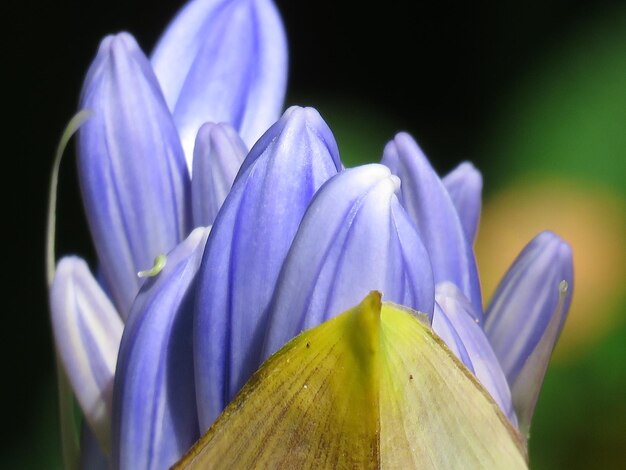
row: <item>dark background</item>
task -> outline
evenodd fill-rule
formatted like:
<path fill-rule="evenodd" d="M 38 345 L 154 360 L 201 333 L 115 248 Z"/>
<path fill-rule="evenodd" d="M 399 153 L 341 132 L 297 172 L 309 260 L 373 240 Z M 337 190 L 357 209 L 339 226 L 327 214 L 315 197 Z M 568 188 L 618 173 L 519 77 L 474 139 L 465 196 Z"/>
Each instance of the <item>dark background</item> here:
<path fill-rule="evenodd" d="M 488 165 L 479 151 L 494 110 L 518 77 L 529 72 L 544 49 L 553 47 L 590 17 L 611 7 L 609 1 L 458 2 L 377 2 L 377 8 L 364 7 L 365 2 L 305 1 L 277 1 L 283 16 L 290 45 L 290 73 L 287 103 L 317 106 L 323 113 L 358 101 L 373 120 L 380 115 L 380 127 L 390 138 L 396 129 L 412 131 L 438 170 L 445 171 L 461 159 L 470 159 L 480 167 Z M 131 31 L 147 53 L 182 1 L 111 1 L 73 0 L 50 2 L 27 0 L 3 3 L 2 79 L 4 84 L 2 148 L 3 176 L 4 249 L 10 260 L 4 271 L 3 294 L 7 299 L 3 314 L 3 402 L 4 454 L 45 452 L 57 445 L 55 435 L 42 438 L 38 428 L 54 418 L 47 410 L 56 399 L 53 381 L 53 354 L 48 323 L 44 263 L 44 233 L 49 175 L 56 143 L 68 119 L 74 114 L 83 76 L 103 35 L 123 30 Z M 72 151 L 68 152 L 61 171 L 59 254 L 77 252 L 89 257 L 91 250 L 84 226 L 75 181 Z"/>

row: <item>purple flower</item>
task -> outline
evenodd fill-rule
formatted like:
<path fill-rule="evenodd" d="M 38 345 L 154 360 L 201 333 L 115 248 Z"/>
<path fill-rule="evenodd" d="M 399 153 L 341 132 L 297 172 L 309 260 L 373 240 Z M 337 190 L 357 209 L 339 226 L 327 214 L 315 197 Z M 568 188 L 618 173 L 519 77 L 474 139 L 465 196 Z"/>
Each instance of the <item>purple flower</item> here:
<path fill-rule="evenodd" d="M 268 0 L 194 0 L 181 10 L 148 60 L 128 32 L 104 38 L 85 79 L 80 106 L 93 114 L 79 131 L 78 166 L 83 201 L 97 256 L 97 277 L 77 256 L 60 259 L 49 296 L 57 351 L 84 416 L 83 459 L 86 465 L 112 464 L 116 468 L 169 468 L 214 421 L 263 361 L 303 329 L 313 327 L 357 304 L 372 290 L 381 290 L 385 299 L 424 313 L 453 353 L 477 377 L 511 422 L 527 432 L 549 357 L 563 325 L 571 297 L 572 263 L 568 245 L 551 232 L 538 235 L 510 268 L 485 314 L 472 246 L 480 216 L 482 176 L 470 163 L 463 163 L 441 180 L 410 134 L 400 133 L 386 145 L 381 162 L 345 170 L 332 132 L 316 109 L 293 106 L 282 113 L 287 64 L 284 31 L 274 5 Z"/>

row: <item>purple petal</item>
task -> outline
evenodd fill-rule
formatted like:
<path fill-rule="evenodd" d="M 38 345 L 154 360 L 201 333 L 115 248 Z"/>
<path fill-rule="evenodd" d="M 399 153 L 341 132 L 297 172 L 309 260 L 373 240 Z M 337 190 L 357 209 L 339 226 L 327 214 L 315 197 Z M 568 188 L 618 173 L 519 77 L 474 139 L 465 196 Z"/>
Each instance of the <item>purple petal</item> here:
<path fill-rule="evenodd" d="M 432 324 L 432 328 L 448 347 L 457 357 L 471 372 L 475 374 L 470 356 L 454 326 L 446 314 L 436 302 L 435 304 Z"/>
<path fill-rule="evenodd" d="M 564 323 L 571 300 L 573 285 L 573 273 L 572 254 L 569 245 L 553 233 L 545 231 L 539 234 L 524 248 L 500 283 L 488 308 L 485 323 L 485 331 L 502 366 L 511 387 L 515 407 L 520 419 L 520 427 L 525 433 L 528 429 L 551 354 Z"/>
<path fill-rule="evenodd" d="M 207 123 L 200 128 L 197 136 L 194 151 L 192 186 L 192 197 L 193 219 L 194 226 L 207 226 L 212 225 L 218 210 L 222 205 L 229 191 L 243 161 L 248 151 L 245 145 L 232 127 L 223 123 L 219 124 Z"/>
<path fill-rule="evenodd" d="M 398 175 L 402 182 L 401 191 L 402 203 L 416 225 L 419 233 L 428 251 L 432 263 L 435 283 L 449 281 L 458 286 L 475 307 L 477 313 L 482 317 L 482 303 L 477 271 L 474 256 L 452 201 L 442 182 L 412 137 L 406 133 L 399 133 L 385 148 L 382 163 L 388 166 L 394 174 Z"/>
<path fill-rule="evenodd" d="M 122 320 L 108 298 L 91 274 L 87 265 L 82 259 L 75 257 L 65 257 L 59 261 L 50 292 L 50 301 L 52 325 L 56 348 L 84 416 L 103 449 L 108 450 L 110 446 L 110 428 L 113 382 L 117 358 L 123 327 Z"/>
<path fill-rule="evenodd" d="M 195 136 L 203 122 L 227 122 L 236 129 L 248 146 L 252 146 L 259 137 L 279 116 L 283 106 L 287 77 L 287 47 L 285 34 L 281 19 L 273 3 L 269 0 L 197 0 L 188 3 L 168 27 L 154 50 L 151 59 L 178 128 L 187 158 L 191 158 Z"/>
<path fill-rule="evenodd" d="M 434 287 L 428 255 L 415 229 L 394 193 L 399 189 L 399 181 L 384 165 L 372 164 L 343 171 L 328 181 L 318 192 L 304 217 L 284 265 L 269 312 L 270 324 L 262 358 L 268 357 L 301 331 L 315 326 L 355 305 L 372 290 L 380 290 L 386 300 L 407 306 L 432 316 L 434 297 Z"/>
<path fill-rule="evenodd" d="M 169 254 L 164 269 L 144 285 L 137 297 L 125 328 L 120 349 L 114 392 L 113 437 L 113 457 L 116 468 L 141 469 L 154 469 L 169 468 L 187 451 L 199 436 L 195 398 L 192 334 L 193 318 L 193 303 L 196 278 L 209 228 L 198 228 L 191 233 L 188 238 Z"/>
<path fill-rule="evenodd" d="M 462 226 L 468 240 L 473 243 L 476 237 L 481 209 L 481 198 L 483 182 L 481 173 L 469 162 L 464 162 L 459 165 L 442 179 L 445 186 L 457 211 Z"/>
<path fill-rule="evenodd" d="M 194 332 L 198 399 L 201 429 L 206 429 L 255 370 L 265 334 L 265 313 L 284 259 L 310 200 L 320 186 L 340 169 L 340 162 L 335 141 L 330 131 L 318 113 L 313 108 L 290 108 L 283 116 L 257 143 L 246 158 L 229 194 L 217 216 L 203 259 Z"/>
<path fill-rule="evenodd" d="M 476 315 L 474 307 L 457 287 L 447 281 L 437 285 L 435 299 L 440 308 L 435 310 L 435 315 L 442 314 L 446 318 L 440 320 L 436 318 L 433 321 L 433 328 L 436 333 L 445 332 L 445 328 L 439 331 L 440 324 L 448 323 L 447 327 L 452 327 L 460 340 L 467 354 L 464 358 L 462 354 L 458 356 L 475 375 L 512 423 L 516 425 L 517 421 L 513 408 L 509 386 L 497 358 L 482 329 L 475 319 Z M 455 347 L 462 352 L 462 348 L 447 343 L 454 351 Z"/>
<path fill-rule="evenodd" d="M 187 234 L 190 223 L 190 183 L 182 151 L 174 125 L 148 61 L 130 34 L 123 33 L 104 38 L 84 83 L 80 106 L 94 113 L 79 131 L 78 166 L 82 193 L 89 224 L 104 277 L 118 309 L 125 317 L 140 286 L 136 273 L 151 266 L 155 257 L 172 249 Z"/>

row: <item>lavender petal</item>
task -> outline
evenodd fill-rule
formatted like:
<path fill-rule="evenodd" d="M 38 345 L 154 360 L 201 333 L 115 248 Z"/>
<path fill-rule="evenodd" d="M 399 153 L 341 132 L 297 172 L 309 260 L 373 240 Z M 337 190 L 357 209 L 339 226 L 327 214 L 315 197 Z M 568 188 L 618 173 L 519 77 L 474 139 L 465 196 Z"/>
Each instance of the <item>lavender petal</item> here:
<path fill-rule="evenodd" d="M 223 123 L 218 124 L 206 123 L 200 128 L 195 142 L 192 179 L 192 198 L 193 220 L 194 226 L 207 226 L 212 225 L 216 215 L 231 188 L 233 182 L 248 151 L 245 145 L 236 132 L 230 125 Z"/>
<path fill-rule="evenodd" d="M 301 331 L 316 326 L 356 304 L 372 290 L 380 290 L 386 300 L 407 306 L 432 316 L 434 297 L 434 287 L 428 255 L 414 227 L 394 194 L 399 188 L 399 181 L 384 165 L 372 164 L 343 171 L 328 181 L 318 192 L 306 213 L 285 262 L 270 309 L 268 333 L 262 358 L 266 358 Z"/>
<path fill-rule="evenodd" d="M 229 401 L 255 370 L 265 334 L 266 311 L 283 262 L 304 213 L 317 189 L 341 168 L 335 140 L 329 128 L 315 109 L 294 107 L 286 111 L 281 119 L 260 139 L 247 156 L 216 220 L 206 248 L 201 270 L 195 323 L 194 328 L 197 387 L 201 430 L 207 429 Z"/>
<path fill-rule="evenodd" d="M 196 276 L 209 230 L 205 228 L 198 228 L 191 233 L 188 238 L 169 253 L 163 270 L 144 285 L 137 297 L 125 328 L 121 344 L 114 388 L 113 439 L 113 459 L 117 469 L 155 469 L 168 468 L 180 459 L 183 455 L 200 436 L 196 412 L 192 338 L 193 310 Z"/>
<path fill-rule="evenodd" d="M 464 231 L 468 240 L 472 243 L 475 241 L 480 217 L 482 201 L 482 189 L 483 183 L 481 174 L 470 162 L 464 162 L 459 165 L 442 179 L 445 186 L 456 209 Z"/>
<path fill-rule="evenodd" d="M 78 154 L 79 179 L 87 217 L 103 274 L 115 304 L 122 315 L 126 316 L 140 285 L 136 273 L 151 266 L 156 256 L 167 252 L 186 236 L 190 225 L 190 183 L 182 151 L 175 127 L 149 63 L 130 34 L 122 33 L 104 38 L 86 77 L 80 102 L 81 108 L 89 109 L 93 114 L 79 131 Z"/>
<path fill-rule="evenodd" d="M 285 33 L 279 13 L 271 0 L 195 0 L 187 4 L 167 28 L 154 50 L 151 60 L 178 128 L 187 158 L 190 165 L 196 132 L 204 122 L 227 122 L 233 126 L 250 148 L 259 137 L 280 115 L 286 90 L 287 70 L 287 46 Z"/>
<path fill-rule="evenodd" d="M 78 402 L 85 418 L 102 449 L 108 451 L 110 447 L 110 426 L 112 407 L 112 391 L 117 358 L 123 327 L 122 320 L 108 298 L 92 275 L 87 265 L 82 259 L 75 257 L 64 257 L 59 261 L 50 291 L 50 303 L 53 331 L 56 348 Z"/>
<path fill-rule="evenodd" d="M 482 303 L 477 271 L 472 248 L 467 239 L 453 203 L 444 185 L 413 138 L 408 133 L 399 133 L 385 148 L 382 163 L 388 166 L 394 174 L 398 175 L 402 182 L 402 203 L 416 225 L 430 256 L 433 268 L 435 283 L 448 281 L 458 286 L 473 304 L 478 314 L 482 317 Z"/>

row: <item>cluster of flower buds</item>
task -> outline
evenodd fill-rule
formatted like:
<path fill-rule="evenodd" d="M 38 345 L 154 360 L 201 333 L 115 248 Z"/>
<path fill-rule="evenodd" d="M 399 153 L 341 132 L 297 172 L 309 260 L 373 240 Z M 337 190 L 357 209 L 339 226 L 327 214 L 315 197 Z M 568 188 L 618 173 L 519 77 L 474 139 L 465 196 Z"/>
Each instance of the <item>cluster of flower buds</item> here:
<path fill-rule="evenodd" d="M 409 133 L 397 133 L 385 147 L 380 163 L 345 169 L 332 131 L 314 108 L 292 106 L 282 113 L 288 65 L 286 40 L 279 14 L 270 0 L 194 0 L 187 4 L 166 30 L 149 59 L 128 32 L 104 38 L 85 79 L 79 106 L 91 114 L 78 132 L 78 170 L 83 201 L 98 260 L 95 276 L 78 256 L 63 257 L 58 263 L 50 294 L 54 336 L 59 356 L 84 416 L 83 460 L 113 463 L 116 468 L 165 468 L 179 460 L 215 420 L 264 361 L 299 333 L 317 326 L 360 303 L 373 290 L 381 291 L 383 299 L 424 314 L 433 330 L 483 386 L 513 426 L 526 434 L 546 368 L 569 307 L 572 289 L 572 257 L 568 245 L 552 232 L 541 233 L 527 245 L 504 277 L 488 307 L 484 308 L 473 248 L 481 206 L 482 177 L 470 163 L 463 163 L 441 179 Z"/>

